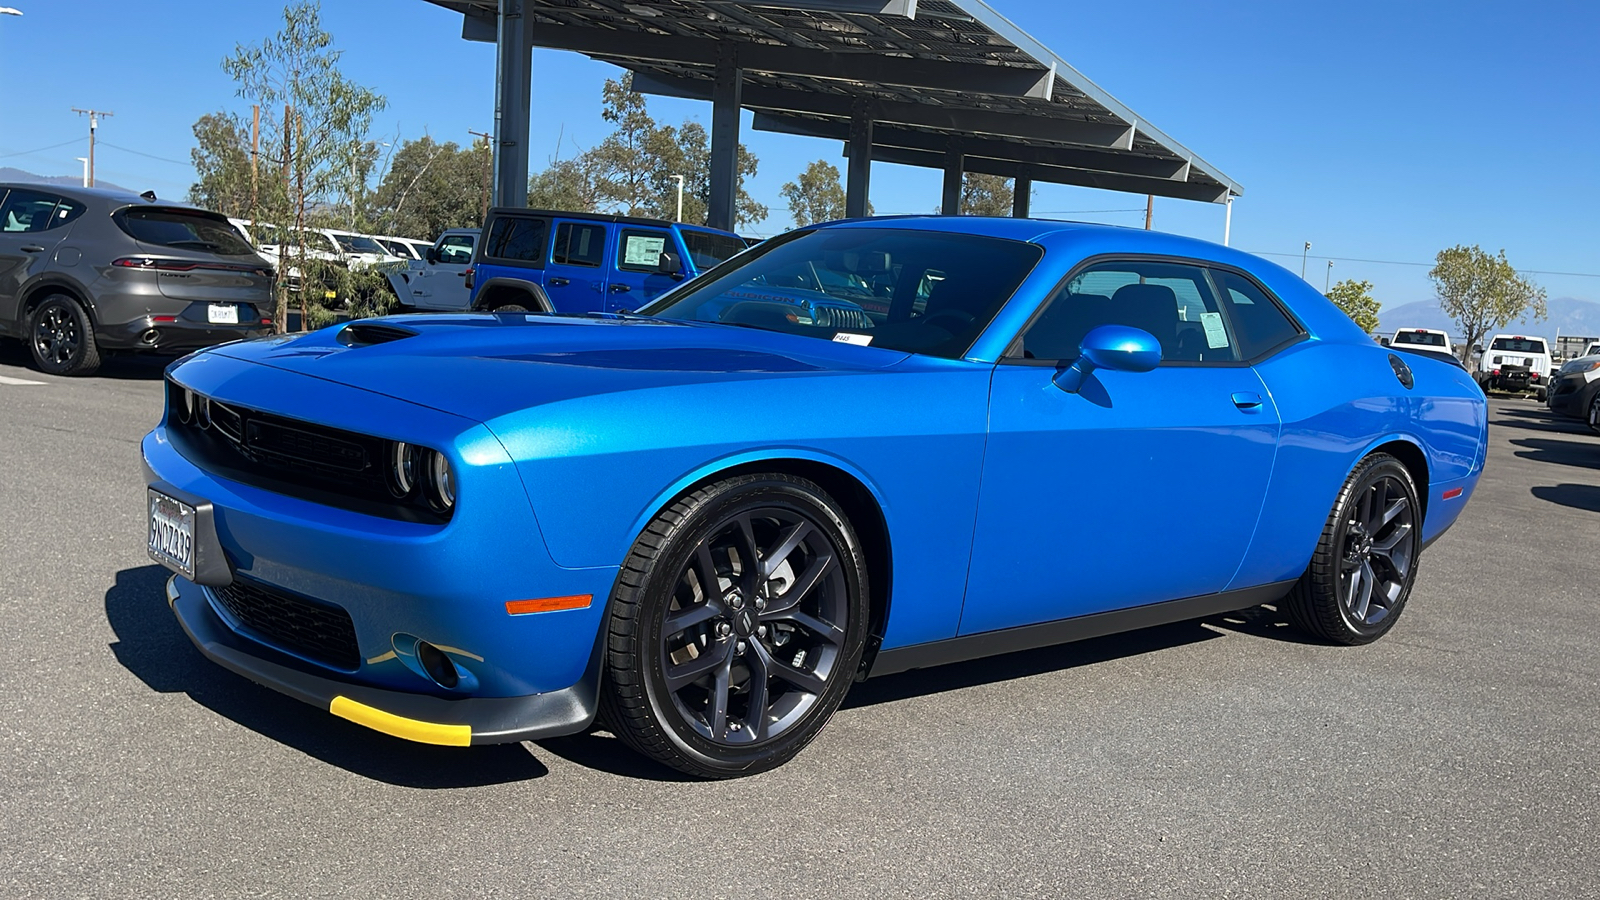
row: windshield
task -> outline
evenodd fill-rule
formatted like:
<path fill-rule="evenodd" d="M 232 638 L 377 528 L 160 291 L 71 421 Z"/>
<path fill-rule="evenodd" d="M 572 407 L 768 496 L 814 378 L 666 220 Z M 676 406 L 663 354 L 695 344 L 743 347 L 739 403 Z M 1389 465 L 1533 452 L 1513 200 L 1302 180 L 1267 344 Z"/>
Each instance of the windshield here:
<path fill-rule="evenodd" d="M 142 243 L 181 249 L 198 250 L 228 256 L 254 255 L 254 250 L 232 224 L 222 217 L 198 211 L 129 208 L 123 211 L 117 218 L 118 223 L 125 232 Z"/>
<path fill-rule="evenodd" d="M 1539 339 L 1511 338 L 1497 338 L 1492 343 L 1491 350 L 1543 354 L 1546 350 L 1544 342 Z"/>
<path fill-rule="evenodd" d="M 850 227 L 800 232 L 764 243 L 750 253 L 640 310 L 645 315 L 743 326 L 956 359 L 966 351 L 1043 255 L 1039 246 L 1016 241 L 967 235 L 884 228 Z"/>
<path fill-rule="evenodd" d="M 336 234 L 335 238 L 344 252 L 351 253 L 375 254 L 386 255 L 385 249 L 374 240 L 368 237 L 354 235 Z"/>
<path fill-rule="evenodd" d="M 1441 334 L 1418 330 L 1403 330 L 1397 332 L 1392 342 L 1426 346 L 1447 347 L 1445 336 Z"/>
<path fill-rule="evenodd" d="M 703 272 L 741 252 L 746 248 L 744 241 L 734 236 L 684 229 L 680 232 L 696 269 Z"/>

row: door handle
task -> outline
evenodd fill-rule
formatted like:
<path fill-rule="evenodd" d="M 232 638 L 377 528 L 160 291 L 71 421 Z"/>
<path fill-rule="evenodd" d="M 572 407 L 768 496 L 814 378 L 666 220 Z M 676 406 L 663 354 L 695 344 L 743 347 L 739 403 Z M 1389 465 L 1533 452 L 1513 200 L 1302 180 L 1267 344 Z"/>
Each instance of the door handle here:
<path fill-rule="evenodd" d="M 43 252 L 45 248 L 43 246 L 30 245 L 19 248 L 24 252 L 34 253 Z"/>
<path fill-rule="evenodd" d="M 563 277 L 553 277 L 549 279 L 549 284 L 553 286 L 564 286 L 570 284 L 570 279 Z"/>
<path fill-rule="evenodd" d="M 1246 411 L 1258 411 L 1262 406 L 1263 402 L 1260 395 L 1252 392 L 1236 392 L 1231 395 L 1232 401 L 1237 408 Z"/>
<path fill-rule="evenodd" d="M 626 284 L 612 284 L 609 289 L 613 293 L 625 293 L 631 290 L 630 286 Z"/>

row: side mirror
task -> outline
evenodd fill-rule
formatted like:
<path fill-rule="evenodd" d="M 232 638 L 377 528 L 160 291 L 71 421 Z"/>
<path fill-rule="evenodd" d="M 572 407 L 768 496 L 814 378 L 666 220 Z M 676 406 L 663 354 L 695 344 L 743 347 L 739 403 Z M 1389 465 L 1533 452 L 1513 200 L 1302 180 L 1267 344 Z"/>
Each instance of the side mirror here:
<path fill-rule="evenodd" d="M 676 252 L 665 251 L 660 254 L 656 273 L 676 277 L 682 277 L 684 268 L 682 259 Z"/>
<path fill-rule="evenodd" d="M 1130 372 L 1147 372 L 1161 363 L 1161 348 L 1156 338 L 1146 331 L 1122 325 L 1102 325 L 1091 330 L 1082 340 L 1078 359 L 1069 367 L 1056 373 L 1053 380 L 1056 386 L 1067 393 L 1077 393 L 1088 375 L 1098 368 Z"/>
<path fill-rule="evenodd" d="M 1482 355 L 1484 352 L 1484 348 L 1480 345 L 1474 345 L 1472 348 L 1472 353 L 1479 355 Z"/>
<path fill-rule="evenodd" d="M 440 263 L 440 254 L 439 249 L 435 246 L 431 246 L 425 251 L 424 258 L 431 265 Z"/>

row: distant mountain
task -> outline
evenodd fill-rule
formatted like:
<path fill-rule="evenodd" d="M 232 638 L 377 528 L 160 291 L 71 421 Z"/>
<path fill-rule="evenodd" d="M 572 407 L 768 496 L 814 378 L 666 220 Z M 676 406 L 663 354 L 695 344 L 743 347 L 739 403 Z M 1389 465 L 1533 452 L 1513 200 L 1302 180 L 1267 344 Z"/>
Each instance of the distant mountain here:
<path fill-rule="evenodd" d="M 1569 297 L 1551 299 L 1547 302 L 1548 318 L 1538 321 L 1520 321 L 1512 323 L 1501 331 L 1507 332 L 1540 335 L 1552 340 L 1556 337 L 1558 329 L 1561 335 L 1600 336 L 1600 303 Z M 1462 339 L 1458 328 L 1439 308 L 1437 303 L 1415 302 L 1380 311 L 1379 333 L 1389 335 L 1401 328 L 1419 327 L 1440 329 L 1449 332 L 1457 343 Z"/>
<path fill-rule="evenodd" d="M 9 167 L 0 167 L 0 182 L 17 182 L 47 185 L 72 186 L 81 186 L 83 182 L 82 175 L 50 176 L 40 176 L 20 169 Z M 118 185 L 114 184 L 98 178 L 95 186 L 115 190 L 128 190 Z"/>

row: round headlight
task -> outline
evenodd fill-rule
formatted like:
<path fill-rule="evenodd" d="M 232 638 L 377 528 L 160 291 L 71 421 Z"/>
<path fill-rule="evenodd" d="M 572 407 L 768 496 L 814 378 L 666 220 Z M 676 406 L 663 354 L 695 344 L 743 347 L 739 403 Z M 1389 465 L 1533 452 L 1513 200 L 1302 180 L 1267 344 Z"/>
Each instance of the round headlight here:
<path fill-rule="evenodd" d="M 417 482 L 417 458 L 419 454 L 418 448 L 405 442 L 396 442 L 392 449 L 390 464 L 390 489 L 398 496 L 403 497 L 410 494 Z"/>
<path fill-rule="evenodd" d="M 455 502 L 455 491 L 453 481 L 453 474 L 447 458 L 444 454 L 436 451 L 432 454 L 431 469 L 431 479 L 434 496 L 433 500 L 439 507 L 445 510 L 452 509 Z"/>

